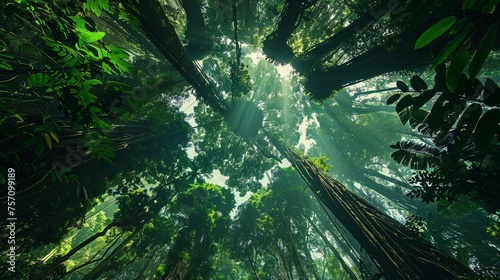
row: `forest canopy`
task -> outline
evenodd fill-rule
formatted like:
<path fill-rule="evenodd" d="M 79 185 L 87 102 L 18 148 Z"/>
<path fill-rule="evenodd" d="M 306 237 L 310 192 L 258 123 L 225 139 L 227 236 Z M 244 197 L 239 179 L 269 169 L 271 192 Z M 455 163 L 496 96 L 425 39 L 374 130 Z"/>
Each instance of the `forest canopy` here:
<path fill-rule="evenodd" d="M 296 0 L 77 0 L 1 0 L 0 5 L 0 188 L 4 221 L 1 279 L 436 279 L 500 279 L 500 142 L 499 1 L 472 0 L 454 1 L 378 0 L 374 1 Z"/>

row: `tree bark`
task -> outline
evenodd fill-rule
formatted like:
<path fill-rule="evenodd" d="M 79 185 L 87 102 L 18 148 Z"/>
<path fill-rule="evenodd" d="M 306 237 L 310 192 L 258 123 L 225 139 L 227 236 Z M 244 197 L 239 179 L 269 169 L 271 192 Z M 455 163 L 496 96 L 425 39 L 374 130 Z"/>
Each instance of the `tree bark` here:
<path fill-rule="evenodd" d="M 212 109 L 224 115 L 229 106 L 228 105 L 198 66 L 191 58 L 177 36 L 174 26 L 170 22 L 160 4 L 157 0 L 143 0 L 139 3 L 132 1 L 127 1 L 125 7 L 127 11 L 138 19 L 141 27 L 146 35 L 175 68 L 196 90 L 198 99 L 204 100 Z"/>
<path fill-rule="evenodd" d="M 344 186 L 326 175 L 307 159 L 285 145 L 268 134 L 269 139 L 282 154 L 293 166 L 319 199 L 336 217 L 361 245 L 371 257 L 375 260 L 386 279 L 466 279 L 473 276 L 472 271 L 454 259 L 446 255 L 426 241 L 414 236 L 406 230 L 404 226 L 375 208 L 349 190 Z"/>

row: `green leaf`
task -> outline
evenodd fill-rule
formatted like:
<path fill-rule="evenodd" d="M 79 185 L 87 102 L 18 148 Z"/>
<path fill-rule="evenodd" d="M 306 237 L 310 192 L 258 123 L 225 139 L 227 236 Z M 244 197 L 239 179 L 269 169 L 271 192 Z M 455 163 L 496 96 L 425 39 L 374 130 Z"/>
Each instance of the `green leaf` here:
<path fill-rule="evenodd" d="M 492 51 L 495 43 L 497 30 L 497 26 L 490 26 L 479 44 L 479 46 L 472 59 L 469 69 L 469 77 L 472 79 L 476 77 L 483 65 L 490 52 Z"/>
<path fill-rule="evenodd" d="M 459 83 L 461 74 L 463 70 L 466 66 L 469 60 L 470 56 L 469 52 L 465 51 L 464 51 L 454 57 L 450 65 L 447 70 L 446 82 L 449 90 L 454 93 Z"/>
<path fill-rule="evenodd" d="M 34 73 L 36 74 L 31 74 L 28 78 L 27 83 L 30 88 L 36 88 L 49 87 L 50 85 L 50 83 L 49 83 L 51 79 L 50 76 L 42 74 L 43 73 Z"/>
<path fill-rule="evenodd" d="M 420 91 L 427 90 L 428 88 L 428 87 L 424 80 L 419 77 L 420 76 L 415 75 L 410 79 L 410 83 L 412 87 L 415 91 Z"/>
<path fill-rule="evenodd" d="M 448 42 L 444 49 L 438 54 L 431 68 L 435 68 L 443 62 L 460 46 L 461 46 L 464 41 L 470 34 L 472 30 L 472 26 L 470 23 L 463 31 L 457 34 L 452 41 Z"/>
<path fill-rule="evenodd" d="M 482 13 L 485 14 L 489 14 L 493 13 L 496 7 L 500 2 L 500 0 L 489 0 L 483 7 L 481 10 Z"/>
<path fill-rule="evenodd" d="M 45 144 L 44 140 L 43 140 L 40 138 L 39 137 L 35 148 L 35 155 L 39 156 L 42 155 L 43 152 L 45 148 Z"/>
<path fill-rule="evenodd" d="M 107 123 L 99 118 L 95 116 L 93 118 L 94 121 L 98 126 L 99 127 L 104 130 L 111 130 L 112 128 L 112 126 Z"/>
<path fill-rule="evenodd" d="M 499 125 L 500 119 L 500 109 L 491 109 L 484 114 L 479 121 L 475 129 L 474 134 L 474 142 L 478 151 L 482 153 L 486 152 L 489 148 Z"/>
<path fill-rule="evenodd" d="M 58 136 L 53 129 L 50 129 L 49 131 L 50 135 L 54 141 L 57 141 L 55 142 L 59 143 L 59 139 Z"/>
<path fill-rule="evenodd" d="M 86 91 L 82 91 L 78 93 L 78 97 L 80 98 L 81 104 L 85 106 L 90 104 L 97 100 L 97 96 L 96 96 L 93 94 Z"/>
<path fill-rule="evenodd" d="M 396 94 L 388 98 L 387 103 L 386 101 L 387 105 L 390 105 L 396 102 L 401 96 L 401 94 Z"/>
<path fill-rule="evenodd" d="M 475 211 L 480 208 L 479 204 L 475 203 L 465 196 L 461 196 L 455 201 L 451 202 L 442 199 L 437 202 L 437 213 L 441 215 L 446 218 L 454 218 L 463 217 L 471 214 Z"/>
<path fill-rule="evenodd" d="M 439 21 L 427 29 L 417 40 L 414 48 L 417 49 L 421 48 L 427 45 L 436 39 L 447 31 L 454 24 L 456 20 L 456 16 L 449 16 Z"/>
<path fill-rule="evenodd" d="M 27 140 L 23 143 L 24 146 L 29 147 L 33 146 L 39 141 L 39 137 L 33 137 Z"/>
<path fill-rule="evenodd" d="M 407 84 L 401 81 L 397 81 L 396 84 L 397 87 L 403 92 L 409 92 L 409 88 Z"/>
<path fill-rule="evenodd" d="M 478 0 L 465 0 L 462 5 L 462 10 L 466 10 L 471 8 L 477 1 Z"/>
<path fill-rule="evenodd" d="M 87 43 L 91 43 L 99 40 L 103 38 L 105 34 L 105 32 L 97 32 L 83 31 L 81 32 L 80 32 L 79 36 L 81 40 Z"/>
<path fill-rule="evenodd" d="M 34 132 L 39 132 L 44 131 L 48 129 L 49 129 L 49 125 L 47 124 L 43 124 L 38 126 L 34 129 Z"/>
<path fill-rule="evenodd" d="M 100 17 L 103 11 L 111 12 L 111 11 L 108 0 L 87 0 L 83 5 L 84 10 L 90 10 L 98 17 Z"/>

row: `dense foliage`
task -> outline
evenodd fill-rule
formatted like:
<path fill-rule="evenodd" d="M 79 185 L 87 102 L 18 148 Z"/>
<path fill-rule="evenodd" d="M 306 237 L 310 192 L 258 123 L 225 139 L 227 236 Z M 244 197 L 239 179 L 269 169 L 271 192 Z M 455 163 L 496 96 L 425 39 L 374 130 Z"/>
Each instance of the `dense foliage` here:
<path fill-rule="evenodd" d="M 9 227 L 4 231 L 1 279 L 421 279 L 440 278 L 499 279 L 500 195 L 498 190 L 500 127 L 500 94 L 497 50 L 500 36 L 498 1 L 434 1 L 232 0 L 203 1 L 199 0 L 76 0 L 0 0 L 0 148 L 0 194 Z"/>

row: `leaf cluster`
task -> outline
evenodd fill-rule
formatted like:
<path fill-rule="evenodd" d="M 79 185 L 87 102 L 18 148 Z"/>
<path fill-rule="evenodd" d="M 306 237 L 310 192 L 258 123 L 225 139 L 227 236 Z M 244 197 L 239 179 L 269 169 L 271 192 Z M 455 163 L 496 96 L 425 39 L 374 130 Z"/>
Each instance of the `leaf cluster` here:
<path fill-rule="evenodd" d="M 413 76 L 410 81 L 412 92 L 407 84 L 398 80 L 397 85 L 401 92 L 390 97 L 387 104 L 397 103 L 395 108 L 403 124 L 409 123 L 411 127 L 432 139 L 434 143 L 421 143 L 410 141 L 399 142 L 391 147 L 397 150 L 391 156 L 396 162 L 410 167 L 416 171 L 410 182 L 414 184 L 415 189 L 407 196 L 419 198 L 426 202 L 445 200 L 451 203 L 461 195 L 466 195 L 481 203 L 486 210 L 493 212 L 500 210 L 500 205 L 495 201 L 500 195 L 495 187 L 495 177 L 500 171 L 495 163 L 499 160 L 500 120 L 500 87 L 489 78 L 482 84 L 478 79 L 461 74 L 458 86 L 454 89 L 447 82 L 455 70 L 449 69 L 456 66 L 452 62 L 449 67 L 440 64 L 436 69 L 435 86 L 429 89 L 427 83 L 418 76 Z"/>

